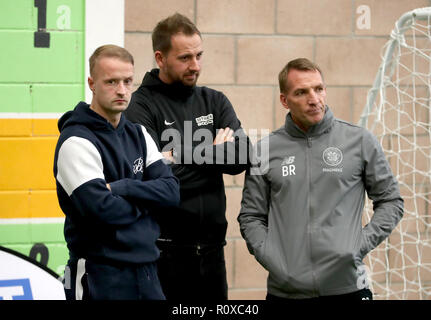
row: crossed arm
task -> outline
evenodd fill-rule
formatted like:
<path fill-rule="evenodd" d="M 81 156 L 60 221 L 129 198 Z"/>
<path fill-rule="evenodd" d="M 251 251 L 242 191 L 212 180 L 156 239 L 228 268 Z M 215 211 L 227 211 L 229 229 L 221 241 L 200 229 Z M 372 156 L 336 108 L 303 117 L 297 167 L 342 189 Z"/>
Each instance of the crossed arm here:
<path fill-rule="evenodd" d="M 234 142 L 234 136 L 233 138 L 234 131 L 228 127 L 226 127 L 226 128 L 218 130 L 217 134 L 213 142 L 213 145 L 218 145 L 222 144 L 226 142 Z M 171 150 L 167 151 L 163 151 L 162 154 L 165 159 L 172 163 L 176 163 Z"/>
<path fill-rule="evenodd" d="M 143 180 L 131 179 L 127 178 L 108 183 L 105 179 L 101 157 L 95 146 L 89 141 L 83 138 L 73 137 L 65 141 L 59 151 L 57 165 L 57 180 L 69 197 L 82 216 L 87 216 L 102 223 L 112 225 L 120 225 L 129 224 L 139 219 L 141 215 L 147 213 L 141 209 L 147 205 L 174 206 L 179 203 L 179 190 L 178 179 L 173 176 L 171 169 L 158 159 L 146 168 L 146 175 Z"/>

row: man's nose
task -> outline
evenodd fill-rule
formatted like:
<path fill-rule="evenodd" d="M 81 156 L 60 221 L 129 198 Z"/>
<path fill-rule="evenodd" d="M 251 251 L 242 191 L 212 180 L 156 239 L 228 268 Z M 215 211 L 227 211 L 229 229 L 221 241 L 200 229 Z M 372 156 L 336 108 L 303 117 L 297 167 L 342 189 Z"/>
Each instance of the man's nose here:
<path fill-rule="evenodd" d="M 318 95 L 314 90 L 310 90 L 308 97 L 308 103 L 311 104 L 317 104 L 319 101 Z"/>
<path fill-rule="evenodd" d="M 117 94 L 121 95 L 125 95 L 127 91 L 126 85 L 125 85 L 123 81 L 120 81 L 117 86 Z"/>
<path fill-rule="evenodd" d="M 190 60 L 190 62 L 189 69 L 193 71 L 199 71 L 200 69 L 200 61 L 195 57 Z"/>

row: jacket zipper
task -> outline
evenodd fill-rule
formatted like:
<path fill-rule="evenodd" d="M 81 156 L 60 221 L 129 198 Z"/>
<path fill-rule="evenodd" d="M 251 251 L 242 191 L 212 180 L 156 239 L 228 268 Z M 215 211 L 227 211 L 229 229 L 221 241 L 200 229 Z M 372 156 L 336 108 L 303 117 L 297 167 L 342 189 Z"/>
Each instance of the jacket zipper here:
<path fill-rule="evenodd" d="M 308 232 L 310 247 L 310 259 L 312 267 L 312 273 L 313 291 L 318 295 L 318 291 L 315 270 L 314 265 L 312 257 L 313 257 L 312 244 L 312 233 L 313 229 L 312 222 L 311 212 L 310 197 L 312 189 L 311 172 L 312 169 L 311 160 L 312 137 L 308 136 L 306 137 L 307 141 L 307 154 L 308 176 L 309 189 L 308 196 L 308 218 L 309 216 Z"/>

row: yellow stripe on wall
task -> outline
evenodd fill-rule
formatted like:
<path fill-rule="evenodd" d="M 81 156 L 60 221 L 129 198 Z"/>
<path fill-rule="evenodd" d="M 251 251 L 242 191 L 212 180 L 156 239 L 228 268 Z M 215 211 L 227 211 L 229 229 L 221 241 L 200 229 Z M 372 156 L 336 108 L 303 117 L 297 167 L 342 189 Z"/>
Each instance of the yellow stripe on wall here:
<path fill-rule="evenodd" d="M 30 205 L 29 207 L 30 217 L 35 218 L 63 218 L 64 216 L 63 212 L 62 212 L 58 203 L 57 195 L 55 190 L 51 191 L 32 191 L 30 194 Z"/>
<path fill-rule="evenodd" d="M 58 137 L 32 137 L 28 138 L 0 138 L 0 190 L 8 191 L 13 190 L 55 190 L 55 181 L 53 175 L 53 161 L 55 149 Z"/>
<path fill-rule="evenodd" d="M 64 215 L 59 206 L 55 190 L 51 190 L 49 191 L 6 191 L 0 192 L 0 219 L 36 218 L 63 218 Z"/>
<path fill-rule="evenodd" d="M 4 191 L 0 193 L 0 219 L 7 218 L 28 218 L 30 213 L 29 208 L 29 191 Z"/>
<path fill-rule="evenodd" d="M 0 137 L 11 137 L 26 136 L 30 137 L 32 134 L 32 119 L 0 119 Z"/>
<path fill-rule="evenodd" d="M 32 119 L 33 133 L 33 135 L 59 135 L 59 133 L 57 125 L 58 119 Z"/>
<path fill-rule="evenodd" d="M 46 136 L 59 135 L 59 132 L 57 126 L 58 119 L 34 119 L 28 118 L 22 119 L 18 119 L 0 118 L 0 137 L 21 137 L 42 136 Z"/>
<path fill-rule="evenodd" d="M 55 148 L 58 138 L 57 119 L 37 119 L 31 118 L 17 119 L 0 118 L 0 219 L 41 218 L 63 218 L 64 216 L 58 204 L 55 188 L 55 180 L 53 176 L 53 161 Z"/>

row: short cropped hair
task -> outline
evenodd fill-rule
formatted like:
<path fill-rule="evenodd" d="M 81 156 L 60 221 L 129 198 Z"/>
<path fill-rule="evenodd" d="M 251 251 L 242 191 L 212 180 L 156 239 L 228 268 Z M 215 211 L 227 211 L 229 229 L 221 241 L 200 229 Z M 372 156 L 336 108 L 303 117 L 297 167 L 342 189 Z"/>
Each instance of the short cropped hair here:
<path fill-rule="evenodd" d="M 98 59 L 105 57 L 116 58 L 124 62 L 130 63 L 134 66 L 134 59 L 132 55 L 125 49 L 121 47 L 116 45 L 108 44 L 109 45 L 104 45 L 97 48 L 94 52 L 89 59 L 90 76 L 93 76 L 94 73 L 94 69 Z"/>
<path fill-rule="evenodd" d="M 200 32 L 193 22 L 191 22 L 188 18 L 181 14 L 176 13 L 161 21 L 157 24 L 152 33 L 152 43 L 154 52 L 160 51 L 164 54 L 167 54 L 171 48 L 171 37 L 176 34 L 181 33 L 190 36 L 197 34 L 201 37 L 201 33 Z"/>
<path fill-rule="evenodd" d="M 316 64 L 305 58 L 298 58 L 293 60 L 292 60 L 286 64 L 286 65 L 280 72 L 278 77 L 279 83 L 280 93 L 284 93 L 288 92 L 288 87 L 287 78 L 288 74 L 292 69 L 302 71 L 318 71 L 321 75 L 323 80 L 323 75 L 321 70 L 319 66 Z"/>

